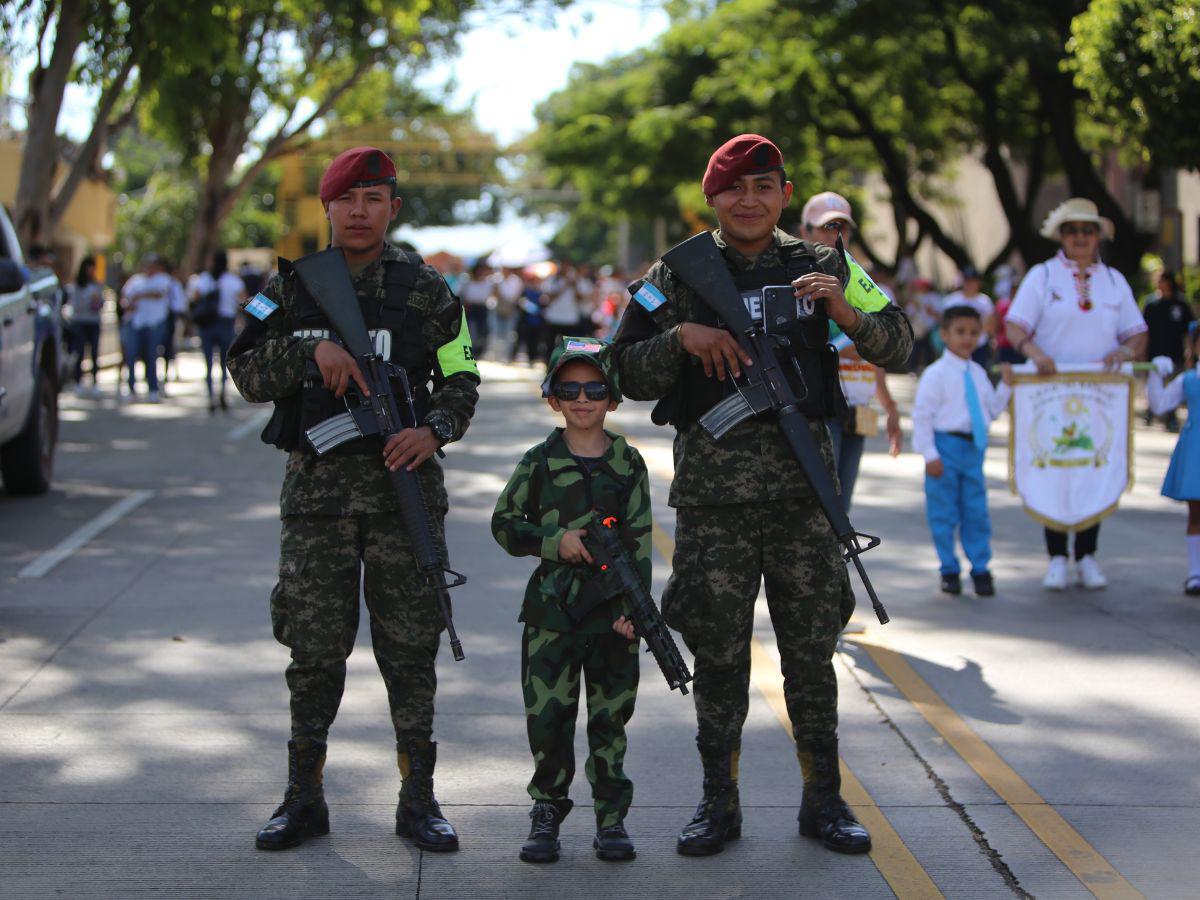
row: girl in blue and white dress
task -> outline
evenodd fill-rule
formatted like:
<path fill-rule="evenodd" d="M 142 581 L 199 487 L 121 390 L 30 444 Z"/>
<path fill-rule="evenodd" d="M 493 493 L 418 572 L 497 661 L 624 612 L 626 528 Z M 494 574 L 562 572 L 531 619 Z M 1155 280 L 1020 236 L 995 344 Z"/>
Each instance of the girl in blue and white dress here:
<path fill-rule="evenodd" d="M 1162 415 L 1186 403 L 1188 410 L 1187 420 L 1180 433 L 1161 491 L 1162 495 L 1188 503 L 1187 537 L 1189 560 L 1189 573 L 1185 583 L 1185 594 L 1200 595 L 1200 364 L 1200 323 L 1194 322 L 1189 325 L 1186 358 L 1188 368 L 1168 382 L 1175 368 L 1172 360 L 1165 356 L 1154 357 L 1147 387 L 1151 410 L 1157 415 Z"/>

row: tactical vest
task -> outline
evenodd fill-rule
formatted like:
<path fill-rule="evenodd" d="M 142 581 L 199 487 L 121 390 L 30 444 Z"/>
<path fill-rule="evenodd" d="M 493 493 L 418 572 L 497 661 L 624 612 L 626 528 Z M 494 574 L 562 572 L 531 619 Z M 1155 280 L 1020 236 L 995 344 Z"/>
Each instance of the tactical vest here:
<path fill-rule="evenodd" d="M 423 341 L 423 314 L 409 306 L 408 300 L 422 262 L 418 255 L 405 252 L 405 260 L 384 260 L 384 294 L 382 300 L 360 295 L 360 306 L 367 329 L 373 333 L 382 329 L 390 333 L 389 361 L 405 370 L 414 400 L 415 420 L 411 422 L 403 402 L 399 404 L 404 427 L 414 427 L 423 420 L 428 410 L 430 395 L 428 386 L 433 374 L 434 358 Z M 324 387 L 322 375 L 314 360 L 307 360 L 303 386 L 297 395 L 276 403 L 275 413 L 262 434 L 262 441 L 288 451 L 314 452 L 303 432 L 331 417 L 346 411 L 346 403 Z M 295 299 L 295 323 L 298 332 L 313 332 L 341 344 L 322 310 L 293 272 L 289 261 L 280 259 L 280 274 L 292 281 Z M 336 448 L 330 454 L 379 452 L 373 442 L 355 440 Z M 398 380 L 393 379 L 392 387 L 397 392 L 401 389 Z"/>
<path fill-rule="evenodd" d="M 784 317 L 776 309 L 765 307 L 750 313 L 760 323 L 765 316 L 767 332 L 786 338 L 789 347 L 776 350 L 776 356 L 803 413 L 810 418 L 840 417 L 845 414 L 846 404 L 840 388 L 837 351 L 828 344 L 829 320 L 822 302 L 806 304 L 792 299 L 789 292 L 786 302 L 796 304 Z M 651 418 L 658 424 L 669 422 L 682 432 L 710 409 L 736 390 L 731 380 L 706 376 L 699 360 L 689 356 L 686 369 L 673 393 L 657 405 Z M 820 270 L 809 244 L 785 244 L 779 249 L 785 260 L 783 266 L 761 267 L 731 274 L 742 296 L 771 285 L 788 286 L 797 278 Z M 725 328 L 724 324 L 706 304 L 700 301 L 690 320 L 706 326 Z M 785 325 L 778 324 L 779 319 L 786 319 Z"/>

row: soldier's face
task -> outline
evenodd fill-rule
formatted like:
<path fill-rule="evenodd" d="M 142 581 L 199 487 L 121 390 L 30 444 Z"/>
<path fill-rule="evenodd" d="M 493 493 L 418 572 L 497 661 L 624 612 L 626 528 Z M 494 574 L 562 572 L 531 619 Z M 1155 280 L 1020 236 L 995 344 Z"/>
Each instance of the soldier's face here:
<path fill-rule="evenodd" d="M 741 252 L 756 253 L 767 247 L 784 208 L 790 200 L 793 187 L 790 182 L 781 184 L 781 176 L 777 171 L 752 175 L 744 175 L 726 190 L 705 199 L 715 211 L 723 236 L 730 245 Z"/>
<path fill-rule="evenodd" d="M 328 203 L 326 210 L 331 227 L 331 245 L 340 247 L 350 256 L 369 255 L 378 251 L 384 240 L 391 222 L 398 213 L 402 205 L 401 198 L 392 198 L 390 185 L 374 185 L 369 187 L 351 188 Z"/>

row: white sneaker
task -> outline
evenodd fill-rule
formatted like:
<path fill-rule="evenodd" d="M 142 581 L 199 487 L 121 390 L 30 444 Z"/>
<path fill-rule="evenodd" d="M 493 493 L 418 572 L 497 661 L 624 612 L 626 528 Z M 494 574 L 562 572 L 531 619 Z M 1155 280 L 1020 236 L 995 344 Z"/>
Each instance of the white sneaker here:
<path fill-rule="evenodd" d="M 1062 591 L 1066 589 L 1069 579 L 1069 571 L 1068 560 L 1066 556 L 1052 556 L 1045 576 L 1042 583 L 1045 589 L 1055 591 Z"/>
<path fill-rule="evenodd" d="M 1081 558 L 1078 562 L 1078 584 L 1089 590 L 1100 590 L 1107 587 L 1107 578 L 1092 555 L 1088 555 Z"/>

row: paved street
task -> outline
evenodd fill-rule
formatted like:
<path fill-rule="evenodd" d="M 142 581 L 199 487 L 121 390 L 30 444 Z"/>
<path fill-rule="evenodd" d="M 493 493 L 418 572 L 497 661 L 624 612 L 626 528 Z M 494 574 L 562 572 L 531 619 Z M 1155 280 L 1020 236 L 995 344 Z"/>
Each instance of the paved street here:
<path fill-rule="evenodd" d="M 1195 897 L 1200 865 L 1193 848 L 1200 820 L 1200 603 L 1183 595 L 1185 510 L 1157 494 L 1175 436 L 1138 427 L 1136 486 L 1101 530 L 1099 557 L 1111 580 L 1107 592 L 1045 594 L 1041 532 L 1008 491 L 1003 421 L 994 426 L 988 459 L 998 596 L 948 598 L 937 593 L 936 558 L 924 523 L 920 457 L 888 458 L 878 438 L 868 445 L 852 517 L 858 528 L 885 538 L 864 560 L 893 620 L 880 628 L 865 601 L 838 653 L 846 794 L 876 837 L 871 857 L 840 857 L 795 834 L 801 783 L 782 709 L 776 650 L 764 603 L 760 603 L 751 704 L 741 755 L 744 837 L 716 858 L 684 859 L 674 852 L 675 833 L 695 809 L 700 782 L 691 698 L 670 692 L 647 656 L 626 765 L 637 787 L 628 824 L 640 855 L 630 864 L 602 863 L 591 856 L 593 821 L 581 762 L 559 864 L 534 868 L 515 855 L 528 829 L 526 783 L 531 772 L 519 685 L 519 601 L 532 564 L 502 554 L 487 528 L 493 503 L 519 455 L 554 425 L 529 369 L 487 365 L 479 412 L 466 440 L 448 450 L 450 561 L 471 579 L 455 596 L 456 619 L 468 659 L 455 664 L 443 647 L 438 698 L 438 798 L 463 838 L 458 855 L 421 854 L 391 832 L 398 778 L 383 686 L 375 668 L 365 616 L 325 769 L 333 832 L 290 852 L 255 851 L 253 834 L 280 799 L 286 770 L 286 650 L 272 639 L 266 608 L 277 565 L 281 455 L 257 441 L 264 411 L 236 400 L 230 413 L 209 416 L 193 354 L 163 405 L 116 405 L 110 369 L 102 375 L 108 399 L 64 397 L 55 489 L 41 499 L 0 496 L 0 897 L 40 897 L 780 897 Z M 667 573 L 675 518 L 665 502 L 671 467 L 670 434 L 649 424 L 649 404 L 628 403 L 610 419 L 648 458 L 655 492 L 657 592 Z M 119 518 L 50 567 L 48 552 L 116 506 Z M 906 405 L 913 381 L 894 376 L 893 389 Z"/>

